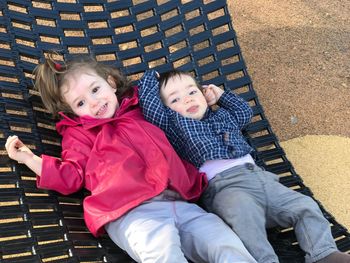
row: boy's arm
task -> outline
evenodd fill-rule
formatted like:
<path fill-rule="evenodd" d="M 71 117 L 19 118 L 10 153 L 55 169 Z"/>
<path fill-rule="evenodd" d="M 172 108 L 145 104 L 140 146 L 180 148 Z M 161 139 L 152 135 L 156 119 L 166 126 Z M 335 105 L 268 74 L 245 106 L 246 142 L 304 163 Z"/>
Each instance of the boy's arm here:
<path fill-rule="evenodd" d="M 228 111 L 236 120 L 239 127 L 242 128 L 249 123 L 253 115 L 253 112 L 249 104 L 242 98 L 230 91 L 224 91 L 218 101 L 218 105 Z"/>
<path fill-rule="evenodd" d="M 159 83 L 157 76 L 157 72 L 153 70 L 150 70 L 145 72 L 145 73 L 138 83 L 139 91 L 139 100 L 141 109 L 146 120 L 156 125 L 162 129 L 167 129 L 169 120 L 167 113 L 167 109 L 164 105 L 160 98 Z"/>
<path fill-rule="evenodd" d="M 213 84 L 209 84 L 211 85 L 204 85 L 202 86 L 203 90 L 203 94 L 207 102 L 208 106 L 211 106 L 216 104 L 224 92 L 222 89 L 217 86 Z"/>

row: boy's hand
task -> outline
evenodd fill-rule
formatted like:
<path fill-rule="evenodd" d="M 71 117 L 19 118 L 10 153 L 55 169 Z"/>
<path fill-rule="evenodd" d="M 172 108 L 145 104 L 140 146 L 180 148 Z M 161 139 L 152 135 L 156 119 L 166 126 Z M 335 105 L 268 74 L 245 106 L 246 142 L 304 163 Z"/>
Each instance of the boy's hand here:
<path fill-rule="evenodd" d="M 222 89 L 217 86 L 213 84 L 209 84 L 211 85 L 204 85 L 203 88 L 203 93 L 206 100 L 209 106 L 211 106 L 217 103 L 221 96 L 224 92 Z"/>
<path fill-rule="evenodd" d="M 5 144 L 5 147 L 9 157 L 19 163 L 25 163 L 32 158 L 34 154 L 32 152 L 17 136 L 9 136 Z"/>

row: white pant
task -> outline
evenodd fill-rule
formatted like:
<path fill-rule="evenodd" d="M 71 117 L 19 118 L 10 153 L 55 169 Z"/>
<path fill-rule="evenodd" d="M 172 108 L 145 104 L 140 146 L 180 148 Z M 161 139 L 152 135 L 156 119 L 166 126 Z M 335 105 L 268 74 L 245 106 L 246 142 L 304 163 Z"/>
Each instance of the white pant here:
<path fill-rule="evenodd" d="M 118 246 L 126 251 L 135 261 L 140 262 L 158 263 L 162 262 L 167 263 L 177 263 L 188 262 L 186 257 L 194 262 L 239 263 L 256 263 L 237 236 L 220 218 L 215 215 L 205 211 L 197 205 L 178 200 L 170 200 L 169 195 L 164 193 L 142 204 L 120 218 L 106 225 L 105 228 L 110 237 Z"/>

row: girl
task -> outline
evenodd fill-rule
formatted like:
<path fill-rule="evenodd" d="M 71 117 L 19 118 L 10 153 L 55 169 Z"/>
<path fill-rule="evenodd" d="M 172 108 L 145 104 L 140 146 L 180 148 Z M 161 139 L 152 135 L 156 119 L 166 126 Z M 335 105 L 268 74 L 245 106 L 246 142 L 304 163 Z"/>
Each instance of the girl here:
<path fill-rule="evenodd" d="M 60 115 L 61 119 L 57 124 L 56 129 L 62 136 L 62 159 L 46 155 L 36 156 L 20 140 L 17 136 L 9 136 L 5 146 L 10 158 L 26 165 L 38 175 L 37 182 L 38 187 L 55 190 L 63 194 L 70 194 L 84 187 L 92 193 L 84 201 L 84 216 L 87 226 L 94 236 L 98 236 L 106 230 L 112 240 L 138 262 L 187 262 L 186 257 L 195 262 L 256 262 L 247 251 L 236 235 L 217 217 L 188 202 L 197 200 L 207 184 L 204 174 L 200 173 L 193 167 L 181 161 L 160 129 L 144 120 L 138 105 L 138 92 L 136 87 L 131 88 L 125 77 L 115 68 L 97 62 L 91 58 L 82 58 L 60 66 L 50 55 L 47 60 L 35 69 L 36 86 L 40 91 L 44 104 L 51 113 Z"/>

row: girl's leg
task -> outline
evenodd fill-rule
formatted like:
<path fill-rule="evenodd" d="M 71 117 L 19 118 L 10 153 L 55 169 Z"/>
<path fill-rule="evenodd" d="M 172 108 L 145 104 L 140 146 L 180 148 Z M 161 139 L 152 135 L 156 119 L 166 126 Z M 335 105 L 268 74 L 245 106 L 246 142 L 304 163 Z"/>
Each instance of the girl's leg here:
<path fill-rule="evenodd" d="M 145 203 L 135 208 L 122 217 L 106 225 L 105 228 L 109 236 L 118 246 L 124 250 L 137 262 L 156 263 L 179 263 L 188 262 L 185 257 L 181 249 L 181 244 L 179 234 L 174 221 L 173 212 L 173 206 L 171 201 L 161 201 L 157 200 Z"/>
<path fill-rule="evenodd" d="M 254 263 L 256 262 L 246 249 L 241 241 L 238 237 L 220 218 L 213 214 L 205 211 L 197 205 L 179 201 L 173 203 L 175 204 L 173 208 L 176 214 L 176 222 L 178 226 L 183 250 L 187 258 L 191 259 L 194 262 L 230 263 Z"/>

